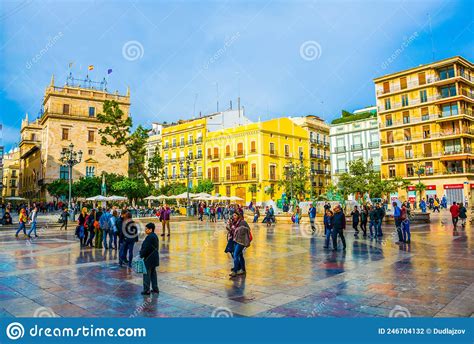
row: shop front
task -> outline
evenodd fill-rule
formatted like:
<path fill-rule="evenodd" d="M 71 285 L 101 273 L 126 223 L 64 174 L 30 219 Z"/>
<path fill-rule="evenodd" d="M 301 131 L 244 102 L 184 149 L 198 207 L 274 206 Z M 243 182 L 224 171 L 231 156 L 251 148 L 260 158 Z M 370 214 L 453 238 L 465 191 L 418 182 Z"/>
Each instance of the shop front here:
<path fill-rule="evenodd" d="M 443 186 L 447 200 L 448 206 L 454 202 L 464 202 L 464 184 L 445 184 Z"/>

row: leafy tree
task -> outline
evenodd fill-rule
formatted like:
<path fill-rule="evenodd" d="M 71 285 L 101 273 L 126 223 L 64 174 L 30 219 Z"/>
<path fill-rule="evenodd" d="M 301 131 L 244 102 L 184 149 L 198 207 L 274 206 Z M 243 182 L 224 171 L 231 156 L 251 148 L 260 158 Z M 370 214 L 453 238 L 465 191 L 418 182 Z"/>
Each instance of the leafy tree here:
<path fill-rule="evenodd" d="M 415 187 L 416 192 L 419 194 L 419 200 L 421 203 L 422 195 L 423 191 L 426 189 L 426 185 L 424 183 L 420 182 L 416 184 Z"/>
<path fill-rule="evenodd" d="M 105 182 L 107 193 L 110 194 L 113 190 L 113 185 L 118 182 L 124 180 L 122 179 L 126 178 L 125 176 L 113 173 L 109 173 L 103 172 L 103 175 L 105 175 Z M 101 175 L 100 180 L 101 180 L 100 185 L 102 185 L 102 177 Z"/>
<path fill-rule="evenodd" d="M 86 198 L 95 196 L 100 194 L 101 188 L 101 178 L 96 176 L 94 177 L 81 177 L 80 179 L 73 183 L 72 188 L 73 193 L 75 197 L 81 197 Z"/>
<path fill-rule="evenodd" d="M 158 190 L 158 194 L 161 194 L 169 196 L 174 195 L 180 194 L 184 192 L 186 192 L 186 185 L 183 183 L 179 183 L 173 182 L 175 183 L 166 184 L 159 188 Z"/>
<path fill-rule="evenodd" d="M 344 173 L 340 176 L 338 186 L 344 196 L 344 200 L 351 194 L 362 197 L 364 194 L 369 193 L 369 185 L 370 185 L 380 179 L 380 174 L 375 172 L 373 168 L 373 160 L 366 162 L 362 159 L 357 159 L 349 162 L 349 172 Z"/>
<path fill-rule="evenodd" d="M 155 152 L 153 156 L 147 160 L 147 170 L 150 177 L 150 179 L 154 180 L 162 177 L 163 175 L 163 169 L 164 165 L 163 160 L 158 150 L 155 150 Z"/>
<path fill-rule="evenodd" d="M 308 190 L 308 182 L 309 178 L 308 173 L 308 168 L 302 164 L 293 164 L 293 168 L 285 168 L 283 173 L 284 175 L 282 179 L 278 182 L 278 186 L 280 190 L 282 187 L 287 195 L 299 196 L 299 198 L 304 198 Z"/>
<path fill-rule="evenodd" d="M 58 199 L 62 197 L 68 197 L 69 187 L 68 181 L 67 181 L 63 179 L 58 179 L 46 185 L 46 188 L 50 195 Z"/>
<path fill-rule="evenodd" d="M 344 118 L 349 117 L 353 115 L 352 113 L 345 110 L 342 110 L 342 118 Z"/>
<path fill-rule="evenodd" d="M 120 181 L 113 183 L 112 190 L 118 194 L 129 198 L 130 201 L 140 199 L 148 196 L 150 192 L 150 186 L 146 185 L 143 179 L 125 177 Z"/>
<path fill-rule="evenodd" d="M 252 184 L 248 187 L 248 191 L 254 195 L 257 191 L 257 184 Z"/>
<path fill-rule="evenodd" d="M 214 184 L 211 180 L 207 179 L 205 179 L 198 181 L 198 184 L 193 188 L 192 192 L 195 193 L 199 193 L 203 192 L 208 193 L 212 193 L 214 190 Z"/>
<path fill-rule="evenodd" d="M 146 144 L 148 136 L 148 131 L 140 125 L 132 133 L 132 128 L 133 124 L 130 116 L 125 116 L 119 105 L 116 101 L 104 101 L 103 108 L 103 113 L 96 115 L 100 122 L 107 124 L 106 128 L 98 130 L 101 137 L 101 144 L 105 146 L 113 147 L 117 149 L 114 154 L 107 154 L 107 156 L 113 159 L 122 159 L 128 157 L 130 162 L 130 175 L 135 178 L 140 176 L 145 180 L 148 185 L 153 185 L 146 171 L 145 166 Z"/>

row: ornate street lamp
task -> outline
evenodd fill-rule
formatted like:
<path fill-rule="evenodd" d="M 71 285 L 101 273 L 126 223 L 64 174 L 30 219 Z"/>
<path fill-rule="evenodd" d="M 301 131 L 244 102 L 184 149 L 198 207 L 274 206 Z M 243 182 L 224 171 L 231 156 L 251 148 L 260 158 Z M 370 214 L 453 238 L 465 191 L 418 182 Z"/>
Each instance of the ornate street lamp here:
<path fill-rule="evenodd" d="M 186 206 L 187 212 L 187 216 L 191 216 L 191 206 L 190 197 L 189 192 L 190 194 L 190 188 L 189 186 L 190 182 L 190 178 L 192 175 L 195 170 L 196 172 L 197 161 L 194 160 L 190 155 L 179 161 L 181 173 L 185 175 L 186 176 L 187 204 L 187 208 Z"/>
<path fill-rule="evenodd" d="M 73 166 L 80 163 L 82 159 L 82 154 L 83 154 L 81 150 L 77 151 L 78 152 L 74 151 L 74 145 L 71 143 L 69 146 L 61 151 L 60 160 L 62 164 L 68 166 L 69 187 L 68 202 L 68 208 L 70 212 L 72 211 L 71 207 L 72 189 L 72 170 Z"/>

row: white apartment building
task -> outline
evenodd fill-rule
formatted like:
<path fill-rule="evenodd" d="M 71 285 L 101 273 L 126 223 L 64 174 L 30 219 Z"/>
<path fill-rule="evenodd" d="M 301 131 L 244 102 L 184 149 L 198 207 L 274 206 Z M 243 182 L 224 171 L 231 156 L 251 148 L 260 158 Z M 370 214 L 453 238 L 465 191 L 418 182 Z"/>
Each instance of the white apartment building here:
<path fill-rule="evenodd" d="M 367 107 L 353 112 L 353 116 L 348 117 L 340 123 L 330 124 L 331 170 L 332 182 L 335 184 L 338 180 L 338 175 L 348 171 L 348 162 L 361 158 L 365 161 L 373 160 L 375 170 L 379 171 L 381 162 L 380 157 L 380 145 L 379 130 L 376 107 Z M 359 119 L 361 116 L 366 118 Z M 335 121 L 341 121 L 340 119 Z"/>

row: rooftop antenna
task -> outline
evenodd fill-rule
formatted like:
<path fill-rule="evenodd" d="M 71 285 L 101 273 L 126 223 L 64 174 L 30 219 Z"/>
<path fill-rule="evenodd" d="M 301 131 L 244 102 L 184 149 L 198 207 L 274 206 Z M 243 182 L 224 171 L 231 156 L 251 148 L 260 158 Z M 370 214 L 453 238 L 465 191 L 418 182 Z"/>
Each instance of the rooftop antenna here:
<path fill-rule="evenodd" d="M 219 112 L 219 91 L 218 82 L 215 82 L 216 88 L 216 95 L 217 111 L 215 112 Z"/>
<path fill-rule="evenodd" d="M 435 60 L 435 53 L 433 37 L 432 30 L 432 22 L 430 13 L 428 13 L 428 19 L 429 23 L 430 35 L 432 51 L 432 62 L 436 61 Z"/>

